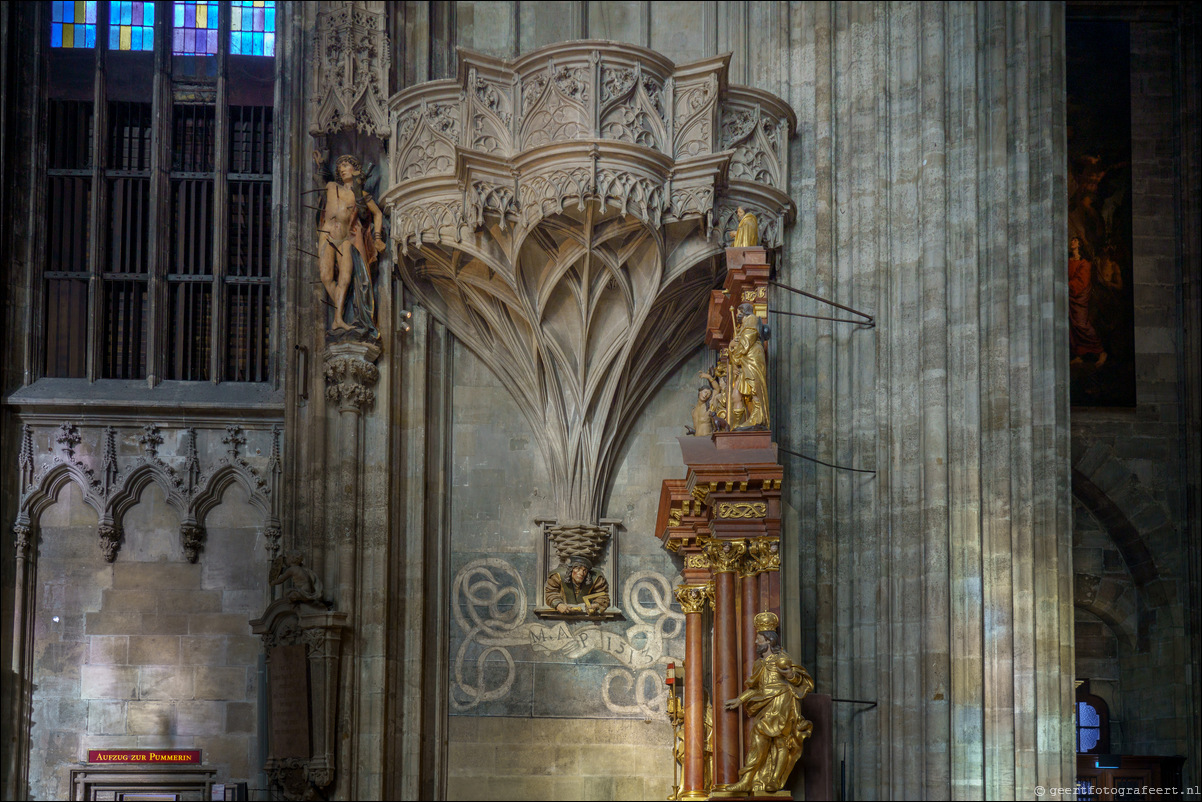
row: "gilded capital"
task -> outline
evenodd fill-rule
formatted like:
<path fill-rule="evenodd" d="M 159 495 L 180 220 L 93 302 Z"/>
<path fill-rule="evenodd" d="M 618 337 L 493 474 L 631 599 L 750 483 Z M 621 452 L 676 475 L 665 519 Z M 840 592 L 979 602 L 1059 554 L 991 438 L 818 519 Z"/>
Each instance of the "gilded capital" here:
<path fill-rule="evenodd" d="M 712 599 L 712 590 L 709 585 L 681 585 L 676 588 L 675 593 L 683 613 L 687 615 L 692 614 L 702 613 L 708 600 Z"/>
<path fill-rule="evenodd" d="M 747 552 L 747 543 L 743 540 L 726 540 L 711 538 L 706 538 L 701 542 L 704 553 L 708 560 L 714 573 L 731 572 L 738 570 L 742 561 Z"/>
<path fill-rule="evenodd" d="M 779 538 L 769 537 L 760 537 L 749 540 L 750 556 L 756 566 L 756 571 L 780 571 L 780 561 Z"/>

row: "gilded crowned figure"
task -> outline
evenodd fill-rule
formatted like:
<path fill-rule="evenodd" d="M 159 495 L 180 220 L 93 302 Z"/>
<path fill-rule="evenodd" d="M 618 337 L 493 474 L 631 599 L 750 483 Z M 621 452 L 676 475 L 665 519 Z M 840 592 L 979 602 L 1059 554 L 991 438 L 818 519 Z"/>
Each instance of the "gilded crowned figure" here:
<path fill-rule="evenodd" d="M 801 715 L 801 699 L 815 687 L 809 673 L 779 648 L 778 617 L 770 612 L 763 612 L 755 616 L 757 661 L 741 695 L 724 702 L 727 709 L 745 708 L 747 714 L 754 717 L 751 740 L 747 748 L 747 756 L 738 781 L 720 790 L 729 794 L 774 793 L 783 788 L 792 769 L 802 753 L 804 742 L 811 734 L 812 724 Z"/>

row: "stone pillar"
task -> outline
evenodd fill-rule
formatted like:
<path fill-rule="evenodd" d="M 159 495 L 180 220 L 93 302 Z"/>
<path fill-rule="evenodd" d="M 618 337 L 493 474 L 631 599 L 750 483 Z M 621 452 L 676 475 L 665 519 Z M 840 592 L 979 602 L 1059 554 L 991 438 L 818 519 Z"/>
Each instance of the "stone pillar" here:
<path fill-rule="evenodd" d="M 714 786 L 732 783 L 737 780 L 741 761 L 740 740 L 740 712 L 725 709 L 724 701 L 740 694 L 741 687 L 735 574 L 746 551 L 746 542 L 710 539 L 702 546 L 714 574 L 714 628 L 712 654 L 713 687 L 712 696 L 714 712 L 713 717 Z"/>
<path fill-rule="evenodd" d="M 686 654 L 685 664 L 684 725 L 685 758 L 679 798 L 683 800 L 699 800 L 707 798 L 704 788 L 704 751 L 705 741 L 704 724 L 705 702 L 703 673 L 704 653 L 702 617 L 707 599 L 711 599 L 711 591 L 707 585 L 686 585 L 676 588 L 676 597 L 685 616 Z"/>
<path fill-rule="evenodd" d="M 784 643 L 802 642 L 801 663 L 814 666 L 817 686 L 835 697 L 878 700 L 872 711 L 836 705 L 834 745 L 848 744 L 848 781 L 862 798 L 1020 798 L 1037 786 L 1071 786 L 1073 779 L 1072 711 L 1073 635 L 1068 409 L 1063 4 L 943 4 L 870 2 L 791 4 L 788 94 L 802 125 L 791 180 L 800 215 L 779 258 L 779 281 L 875 315 L 875 329 L 825 321 L 774 322 L 776 409 L 776 440 L 783 447 L 837 465 L 876 471 L 875 476 L 790 460 L 785 528 L 800 535 L 785 542 L 782 608 L 803 610 L 800 631 L 782 615 Z"/>
<path fill-rule="evenodd" d="M 337 405 L 339 416 L 333 451 L 336 455 L 338 469 L 331 475 L 337 483 L 328 497 L 337 501 L 333 504 L 333 530 L 339 538 L 338 606 L 353 619 L 355 606 L 355 561 L 360 517 L 357 513 L 359 505 L 359 477 L 362 461 L 359 444 L 362 412 L 374 403 L 374 387 L 380 374 L 374 363 L 381 353 L 380 347 L 372 343 L 349 341 L 328 345 L 325 359 L 325 376 L 328 386 L 326 392 L 327 400 Z"/>
<path fill-rule="evenodd" d="M 346 341 L 327 345 L 325 356 L 326 400 L 338 408 L 338 424 L 331 429 L 333 436 L 327 451 L 332 462 L 326 485 L 328 528 L 336 543 L 338 567 L 334 596 L 351 629 L 346 647 L 348 667 L 340 691 L 342 710 L 353 726 L 337 742 L 337 767 L 341 768 L 335 786 L 335 796 L 348 790 L 351 797 L 361 781 L 359 755 L 366 731 L 361 725 L 366 707 L 360 704 L 363 694 L 375 691 L 370 685 L 362 685 L 360 669 L 371 656 L 360 649 L 364 643 L 365 631 L 358 578 L 360 551 L 365 535 L 361 485 L 364 460 L 361 445 L 362 413 L 374 404 L 375 396 L 373 388 L 380 375 L 375 363 L 382 352 L 379 346 L 371 342 Z"/>

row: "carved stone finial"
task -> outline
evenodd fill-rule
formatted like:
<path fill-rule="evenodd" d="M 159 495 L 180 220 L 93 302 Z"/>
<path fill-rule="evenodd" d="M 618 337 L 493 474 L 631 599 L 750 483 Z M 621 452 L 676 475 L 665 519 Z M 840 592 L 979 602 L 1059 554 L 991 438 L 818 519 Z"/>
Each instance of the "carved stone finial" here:
<path fill-rule="evenodd" d="M 201 471 L 196 447 L 197 435 L 196 429 L 189 426 L 184 429 L 185 439 L 185 467 L 189 492 L 195 489 L 199 481 Z"/>
<path fill-rule="evenodd" d="M 102 521 L 98 526 L 98 531 L 102 553 L 106 562 L 114 562 L 118 553 L 123 533 L 121 527 L 116 523 Z"/>
<path fill-rule="evenodd" d="M 33 427 L 29 424 L 24 424 L 22 428 L 22 439 L 19 454 L 19 464 L 21 472 L 21 488 L 23 492 L 32 485 L 33 477 Z"/>
<path fill-rule="evenodd" d="M 157 459 L 157 452 L 158 448 L 163 442 L 163 438 L 157 424 L 151 423 L 142 427 L 142 434 L 139 436 L 138 441 L 146 453 L 152 460 Z"/>
<path fill-rule="evenodd" d="M 380 347 L 370 343 L 349 341 L 328 345 L 324 373 L 327 384 L 326 396 L 329 401 L 338 405 L 339 411 L 362 412 L 374 404 L 375 397 L 372 389 L 378 380 L 379 372 L 374 363 L 380 354 Z"/>
<path fill-rule="evenodd" d="M 228 425 L 226 428 L 226 435 L 222 436 L 222 441 L 226 446 L 229 461 L 232 463 L 237 461 L 239 455 L 240 447 L 245 444 L 246 439 L 241 426 L 235 425 Z"/>
<path fill-rule="evenodd" d="M 102 460 L 105 486 L 106 490 L 115 485 L 119 472 L 117 464 L 115 439 L 117 431 L 112 427 L 106 427 L 104 431 L 104 443 Z"/>
<path fill-rule="evenodd" d="M 56 442 L 60 444 L 69 459 L 74 459 L 75 447 L 82 441 L 77 427 L 73 424 L 65 422 L 59 425 L 59 434 L 55 437 Z"/>
<path fill-rule="evenodd" d="M 206 537 L 206 531 L 204 527 L 194 521 L 186 521 L 180 524 L 181 541 L 186 557 L 190 563 L 196 563 L 203 548 Z"/>
<path fill-rule="evenodd" d="M 14 544 L 16 557 L 19 559 L 24 559 L 28 557 L 30 548 L 32 541 L 32 528 L 28 524 L 20 523 L 16 523 L 13 527 Z"/>

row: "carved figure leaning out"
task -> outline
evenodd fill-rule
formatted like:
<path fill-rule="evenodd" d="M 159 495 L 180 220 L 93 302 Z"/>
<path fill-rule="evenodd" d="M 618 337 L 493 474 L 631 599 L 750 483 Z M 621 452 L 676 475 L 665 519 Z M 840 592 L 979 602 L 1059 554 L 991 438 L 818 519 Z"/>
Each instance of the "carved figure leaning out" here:
<path fill-rule="evenodd" d="M 812 724 L 801 715 L 801 699 L 814 688 L 813 680 L 805 669 L 796 663 L 779 648 L 778 619 L 772 612 L 755 615 L 757 659 L 742 695 L 725 701 L 726 710 L 734 710 L 742 706 L 754 720 L 751 737 L 744 766 L 740 769 L 738 782 L 717 790 L 732 794 L 774 793 L 783 788 L 794 765 L 801 755 L 805 741 L 812 733 Z"/>
<path fill-rule="evenodd" d="M 380 337 L 375 325 L 374 268 L 378 255 L 385 250 L 385 244 L 382 212 L 365 186 L 368 179 L 355 156 L 343 155 L 337 159 L 332 173 L 320 152 L 314 151 L 313 156 L 320 178 L 324 182 L 325 198 L 318 230 L 318 254 L 320 277 L 334 307 L 333 333 L 356 331 L 371 339 Z"/>
<path fill-rule="evenodd" d="M 285 594 L 285 598 L 294 605 L 303 604 L 330 606 L 322 597 L 323 586 L 320 579 L 315 572 L 304 565 L 302 553 L 294 550 L 287 553 L 286 568 L 284 555 L 277 557 L 273 564 L 269 581 L 272 586 L 279 586 L 290 579 L 293 587 Z"/>
<path fill-rule="evenodd" d="M 552 573 L 548 576 L 544 589 L 544 598 L 546 605 L 563 614 L 598 615 L 610 607 L 610 599 L 607 579 L 598 571 L 593 570 L 589 558 L 582 556 L 574 556 L 569 561 L 568 570 L 562 573 L 558 571 Z"/>

